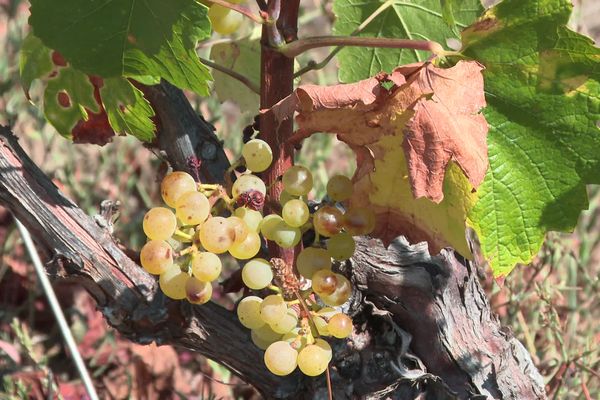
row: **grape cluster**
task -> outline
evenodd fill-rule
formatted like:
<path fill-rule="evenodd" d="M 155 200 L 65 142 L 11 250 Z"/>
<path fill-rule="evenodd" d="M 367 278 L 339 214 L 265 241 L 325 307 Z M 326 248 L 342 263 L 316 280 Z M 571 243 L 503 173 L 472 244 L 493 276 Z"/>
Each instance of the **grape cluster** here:
<path fill-rule="evenodd" d="M 140 252 L 141 264 L 148 272 L 158 275 L 161 290 L 172 299 L 186 299 L 193 304 L 203 304 L 211 298 L 213 281 L 219 277 L 222 267 L 219 255 L 227 252 L 235 258 L 245 262 L 241 272 L 242 281 L 252 294 L 242 298 L 237 307 L 237 315 L 242 325 L 251 330 L 251 338 L 254 344 L 265 351 L 264 362 L 272 373 L 282 376 L 292 373 L 297 367 L 307 376 L 317 376 L 325 371 L 332 357 L 332 348 L 322 337 L 347 338 L 353 330 L 352 319 L 335 308 L 348 301 L 352 291 L 351 283 L 345 276 L 333 270 L 334 263 L 349 259 L 356 249 L 353 236 L 368 234 L 374 229 L 375 217 L 371 210 L 364 208 L 344 208 L 343 203 L 351 197 L 353 186 L 350 179 L 341 175 L 332 176 L 327 185 L 327 199 L 316 208 L 308 205 L 307 197 L 313 186 L 313 177 L 308 169 L 299 165 L 289 168 L 281 178 L 284 189 L 279 199 L 280 211 L 263 216 L 261 211 L 267 191 L 266 184 L 255 174 L 267 170 L 273 161 L 272 149 L 261 139 L 252 139 L 243 145 L 241 163 L 247 168 L 230 187 L 231 197 L 223 186 L 198 183 L 186 172 L 171 172 L 161 182 L 161 195 L 167 207 L 154 207 L 144 216 L 143 229 L 149 240 Z M 300 251 L 294 265 L 287 265 L 282 259 L 258 257 L 264 239 L 285 248 L 298 246 L 307 232 L 313 230 L 315 239 L 312 244 Z"/>

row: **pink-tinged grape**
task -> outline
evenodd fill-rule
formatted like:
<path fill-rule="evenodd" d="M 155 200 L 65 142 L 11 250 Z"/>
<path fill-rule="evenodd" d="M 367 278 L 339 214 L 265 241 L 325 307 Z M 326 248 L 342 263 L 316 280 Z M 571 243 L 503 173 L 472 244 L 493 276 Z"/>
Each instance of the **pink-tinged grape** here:
<path fill-rule="evenodd" d="M 244 144 L 242 151 L 242 155 L 246 162 L 246 167 L 254 173 L 265 171 L 272 163 L 273 157 L 272 151 L 270 147 L 265 141 L 258 139 L 253 139 Z"/>
<path fill-rule="evenodd" d="M 168 297 L 176 300 L 180 300 L 186 298 L 186 286 L 187 280 L 191 277 L 186 273 L 181 271 L 179 265 L 173 265 L 160 275 L 159 281 L 159 285 L 164 294 Z"/>
<path fill-rule="evenodd" d="M 376 222 L 376 217 L 374 212 L 370 208 L 362 207 L 358 207 L 356 208 L 351 208 L 347 210 L 342 219 L 342 225 L 345 231 L 354 236 L 366 235 L 371 233 L 374 230 Z"/>
<path fill-rule="evenodd" d="M 343 215 L 340 210 L 333 206 L 323 206 L 313 214 L 313 225 L 316 232 L 323 236 L 329 237 L 341 232 Z"/>
<path fill-rule="evenodd" d="M 270 325 L 273 330 L 274 331 L 280 334 L 285 334 L 289 332 L 294 329 L 297 325 L 298 321 L 298 316 L 294 310 L 289 307 L 286 313 L 279 321 L 275 323 Z"/>
<path fill-rule="evenodd" d="M 276 323 L 285 316 L 288 308 L 282 296 L 280 295 L 269 295 L 263 299 L 260 309 L 260 314 L 263 321 L 268 324 L 274 324 Z"/>
<path fill-rule="evenodd" d="M 231 226 L 225 218 L 221 217 L 212 217 L 202 224 L 200 228 L 199 235 L 200 242 L 204 249 L 215 254 L 220 254 L 229 250 L 233 245 L 235 237 L 235 233 Z"/>
<path fill-rule="evenodd" d="M 285 191 L 292 195 L 301 196 L 308 194 L 313 186 L 313 178 L 311 172 L 303 166 L 296 165 L 289 168 L 283 175 L 282 180 Z"/>
<path fill-rule="evenodd" d="M 265 216 L 262 221 L 260 227 L 260 233 L 268 240 L 273 240 L 273 235 L 278 224 L 283 221 L 282 217 L 276 214 L 270 214 Z"/>
<path fill-rule="evenodd" d="M 206 196 L 198 191 L 191 191 L 181 195 L 176 202 L 176 215 L 183 225 L 197 225 L 205 221 L 210 214 L 211 206 Z"/>
<path fill-rule="evenodd" d="M 221 6 L 217 4 L 213 4 L 209 9 L 208 15 L 211 22 L 212 27 L 214 31 L 222 35 L 228 35 L 236 31 L 241 25 L 243 21 L 243 17 L 241 13 L 232 11 L 228 8 Z M 222 8 L 227 12 L 223 14 Z"/>
<path fill-rule="evenodd" d="M 331 269 L 332 264 L 330 256 L 326 249 L 312 247 L 308 247 L 300 252 L 296 261 L 296 266 L 299 273 L 306 278 L 311 279 L 314 273 L 319 270 L 326 269 Z"/>
<path fill-rule="evenodd" d="M 155 275 L 160 275 L 173 265 L 173 251 L 171 247 L 167 242 L 160 240 L 154 240 L 146 243 L 141 250 L 140 255 L 141 264 L 146 271 Z"/>
<path fill-rule="evenodd" d="M 299 228 L 293 227 L 290 226 L 283 221 L 280 221 L 274 228 L 271 234 L 271 240 L 275 242 L 279 246 L 283 248 L 290 248 L 295 246 L 299 243 L 302 238 L 302 233 Z"/>
<path fill-rule="evenodd" d="M 348 301 L 352 292 L 352 287 L 349 281 L 342 275 L 336 273 L 336 277 L 338 284 L 335 290 L 332 294 L 328 295 L 319 295 L 324 304 L 333 307 L 339 306 L 343 304 Z"/>
<path fill-rule="evenodd" d="M 203 282 L 199 280 L 194 277 L 189 277 L 186 283 L 185 287 L 186 297 L 188 301 L 193 304 L 205 304 L 211 299 L 212 295 L 212 285 L 208 282 Z"/>
<path fill-rule="evenodd" d="M 161 183 L 161 194 L 163 199 L 168 206 L 174 208 L 176 207 L 176 203 L 180 196 L 188 192 L 197 190 L 197 183 L 191 175 L 181 171 L 175 171 L 165 176 Z"/>
<path fill-rule="evenodd" d="M 289 226 L 294 227 L 299 227 L 303 225 L 308 221 L 310 214 L 309 209 L 307 205 L 304 201 L 297 199 L 292 199 L 287 202 L 284 206 L 282 212 L 282 218 Z"/>
<path fill-rule="evenodd" d="M 262 214 L 258 211 L 245 207 L 240 207 L 234 210 L 234 216 L 242 219 L 246 224 L 249 228 L 255 231 L 258 231 L 263 218 Z"/>
<path fill-rule="evenodd" d="M 216 254 L 209 252 L 198 252 L 193 255 L 191 264 L 192 274 L 199 280 L 205 282 L 210 282 L 216 280 L 220 275 L 222 268 L 222 263 L 220 259 Z"/>
<path fill-rule="evenodd" d="M 348 337 L 352 332 L 353 327 L 352 320 L 346 315 L 342 313 L 338 313 L 330 318 L 327 326 L 328 330 L 332 336 L 342 339 Z"/>
<path fill-rule="evenodd" d="M 170 209 L 162 207 L 154 207 L 146 213 L 143 219 L 143 232 L 152 240 L 166 240 L 172 236 L 177 228 L 177 219 Z"/>
<path fill-rule="evenodd" d="M 314 292 L 320 296 L 327 296 L 333 294 L 338 286 L 338 278 L 339 274 L 337 274 L 329 269 L 322 269 L 314 273 L 312 277 L 312 288 Z"/>
<path fill-rule="evenodd" d="M 249 232 L 250 232 L 250 228 L 246 224 L 241 218 L 235 216 L 231 216 L 227 218 L 228 223 L 229 222 L 234 233 L 234 243 L 239 243 L 244 241 L 247 237 Z"/>
<path fill-rule="evenodd" d="M 305 375 L 312 376 L 317 376 L 321 374 L 326 370 L 329 363 L 331 361 L 332 355 L 331 347 L 326 342 L 321 339 L 321 342 L 314 342 L 316 343 L 305 347 L 299 352 L 297 360 L 298 366 Z"/>
<path fill-rule="evenodd" d="M 247 287 L 254 290 L 259 290 L 268 286 L 271 282 L 273 278 L 273 274 L 270 263 L 266 260 L 262 258 L 256 258 L 247 262 L 242 269 L 242 280 Z"/>
<path fill-rule="evenodd" d="M 238 259 L 249 259 L 256 256 L 260 250 L 261 244 L 261 240 L 259 234 L 253 231 L 249 231 L 245 239 L 241 242 L 234 242 L 232 246 L 229 249 L 229 253 L 234 257 Z"/>
<path fill-rule="evenodd" d="M 331 257 L 337 260 L 341 261 L 349 259 L 354 253 L 356 245 L 354 239 L 349 233 L 345 232 L 341 232 L 331 237 L 327 242 L 327 250 Z"/>
<path fill-rule="evenodd" d="M 261 327 L 266 324 L 262 319 L 260 313 L 260 306 L 263 300 L 259 297 L 255 296 L 249 296 L 242 299 L 239 303 L 237 307 L 237 315 L 239 320 L 241 324 L 247 328 L 252 329 L 256 329 Z"/>
<path fill-rule="evenodd" d="M 265 184 L 258 176 L 251 174 L 243 174 L 237 178 L 232 187 L 232 194 L 234 198 L 237 198 L 240 194 L 254 190 L 260 192 L 264 196 L 266 193 L 266 188 Z"/>
<path fill-rule="evenodd" d="M 348 177 L 341 175 L 335 175 L 328 181 L 326 190 L 329 197 L 334 201 L 339 202 L 344 201 L 350 198 L 352 194 L 353 188 L 352 182 Z"/>
<path fill-rule="evenodd" d="M 288 342 L 283 341 L 279 341 L 271 344 L 266 350 L 264 356 L 264 361 L 267 368 L 274 374 L 280 376 L 290 375 L 296 368 L 297 364 L 298 352 L 292 348 Z"/>

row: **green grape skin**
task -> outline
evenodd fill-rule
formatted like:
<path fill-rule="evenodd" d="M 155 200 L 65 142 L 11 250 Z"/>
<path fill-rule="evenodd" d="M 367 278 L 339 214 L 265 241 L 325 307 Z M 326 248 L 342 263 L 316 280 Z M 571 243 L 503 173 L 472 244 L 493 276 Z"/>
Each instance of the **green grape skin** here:
<path fill-rule="evenodd" d="M 274 331 L 280 334 L 285 334 L 289 332 L 293 329 L 297 327 L 298 321 L 298 316 L 292 308 L 288 308 L 286 314 L 279 321 L 275 323 L 270 325 L 273 330 Z"/>
<path fill-rule="evenodd" d="M 306 203 L 299 199 L 291 199 L 283 206 L 282 215 L 283 220 L 291 227 L 299 227 L 305 224 L 308 220 L 310 216 L 309 208 Z"/>
<path fill-rule="evenodd" d="M 273 240 L 273 234 L 275 231 L 275 229 L 280 222 L 283 222 L 283 218 L 276 214 L 270 214 L 265 216 L 262 221 L 260 227 L 260 231 L 263 236 L 268 240 Z"/>
<path fill-rule="evenodd" d="M 214 3 L 209 9 L 208 15 L 211 22 L 212 27 L 214 31 L 222 35 L 229 35 L 239 29 L 243 21 L 243 17 L 241 13 L 235 11 L 231 11 L 230 9 Z M 226 10 L 224 13 L 222 9 Z"/>
<path fill-rule="evenodd" d="M 266 350 L 264 356 L 264 362 L 269 371 L 278 376 L 285 376 L 290 374 L 296 369 L 297 365 L 298 352 L 292 348 L 288 342 L 282 341 L 278 341 L 271 344 Z"/>
<path fill-rule="evenodd" d="M 307 247 L 300 252 L 296 261 L 296 266 L 299 273 L 307 279 L 311 279 L 314 273 L 319 270 L 326 269 L 330 270 L 332 265 L 331 258 L 326 249 L 311 247 Z"/>
<path fill-rule="evenodd" d="M 322 269 L 314 273 L 312 277 L 312 288 L 315 293 L 321 297 L 326 296 L 332 295 L 335 291 L 339 284 L 338 279 L 339 274 L 337 274 L 329 269 Z"/>
<path fill-rule="evenodd" d="M 150 240 L 166 240 L 174 234 L 177 228 L 177 219 L 170 209 L 163 207 L 154 207 L 146 213 L 143 219 L 143 231 Z"/>
<path fill-rule="evenodd" d="M 161 195 L 164 201 L 169 207 L 174 208 L 176 207 L 176 203 L 180 196 L 188 192 L 197 190 L 197 183 L 191 175 L 181 171 L 175 171 L 165 176 L 161 183 Z"/>
<path fill-rule="evenodd" d="M 269 295 L 263 299 L 260 308 L 260 314 L 263 321 L 268 324 L 275 324 L 285 316 L 287 312 L 287 306 L 282 296 L 280 295 Z"/>
<path fill-rule="evenodd" d="M 368 235 L 375 229 L 376 219 L 375 213 L 371 209 L 364 207 L 349 208 L 344 214 L 342 218 L 342 225 L 345 231 L 354 236 Z"/>
<path fill-rule="evenodd" d="M 336 273 L 337 286 L 333 293 L 329 295 L 319 295 L 323 303 L 329 306 L 334 307 L 339 306 L 343 304 L 348 301 L 352 292 L 352 288 L 351 284 L 345 276 Z"/>
<path fill-rule="evenodd" d="M 187 280 L 191 277 L 186 273 L 181 271 L 179 265 L 174 264 L 173 266 L 165 270 L 159 277 L 159 285 L 164 294 L 171 299 L 180 300 L 186 298 L 186 286 Z"/>
<path fill-rule="evenodd" d="M 252 172 L 256 173 L 265 171 L 271 164 L 273 159 L 273 155 L 270 146 L 265 141 L 258 139 L 253 139 L 244 144 L 242 151 L 242 155 L 246 162 L 246 167 Z"/>
<path fill-rule="evenodd" d="M 303 196 L 309 193 L 313 186 L 313 178 L 311 172 L 306 168 L 300 165 L 296 165 L 289 168 L 283 175 L 282 180 L 285 191 L 294 196 Z"/>
<path fill-rule="evenodd" d="M 266 260 L 262 258 L 254 258 L 246 263 L 242 270 L 242 282 L 249 288 L 255 290 L 259 290 L 263 289 L 269 285 L 273 278 L 273 272 L 270 263 Z"/>
<path fill-rule="evenodd" d="M 196 191 L 188 192 L 181 195 L 176 202 L 176 216 L 183 225 L 198 225 L 206 220 L 210 213 L 211 207 L 208 198 L 203 194 Z"/>
<path fill-rule="evenodd" d="M 224 217 L 211 217 L 200 226 L 199 236 L 200 242 L 204 249 L 215 254 L 220 254 L 229 250 L 234 243 L 235 233 L 231 226 Z"/>
<path fill-rule="evenodd" d="M 313 216 L 313 227 L 318 234 L 328 237 L 332 236 L 340 232 L 342 228 L 342 223 L 343 215 L 340 210 L 333 206 L 323 206 L 316 211 Z"/>
<path fill-rule="evenodd" d="M 265 184 L 258 176 L 251 174 L 244 174 L 239 176 L 232 186 L 232 194 L 234 198 L 238 198 L 241 194 L 252 190 L 260 192 L 264 196 L 266 193 L 266 188 Z"/>
<path fill-rule="evenodd" d="M 345 232 L 341 232 L 331 237 L 327 242 L 327 250 L 331 257 L 337 260 L 342 261 L 351 258 L 355 251 L 356 246 L 355 242 L 353 238 L 349 233 Z"/>
<path fill-rule="evenodd" d="M 243 242 L 247 237 L 250 231 L 250 229 L 242 219 L 238 217 L 234 216 L 227 217 L 227 221 L 231 226 L 232 231 L 233 229 L 234 235 L 234 244 Z"/>
<path fill-rule="evenodd" d="M 261 223 L 263 219 L 262 214 L 258 211 L 245 207 L 240 207 L 235 209 L 234 216 L 242 219 L 251 230 L 258 232 Z"/>
<path fill-rule="evenodd" d="M 215 280 L 219 277 L 222 270 L 222 263 L 220 259 L 216 254 L 209 252 L 197 252 L 192 256 L 191 267 L 193 276 L 203 282 L 210 282 Z"/>
<path fill-rule="evenodd" d="M 272 330 L 272 328 L 267 324 L 251 331 L 251 338 L 254 344 L 261 349 L 265 350 L 273 343 L 280 340 L 282 337 L 282 335 Z"/>
<path fill-rule="evenodd" d="M 338 313 L 330 318 L 327 325 L 327 329 L 332 336 L 342 339 L 348 337 L 352 332 L 353 327 L 352 320 L 346 315 L 342 313 Z"/>
<path fill-rule="evenodd" d="M 282 220 L 274 228 L 271 236 L 273 241 L 279 246 L 283 248 L 291 248 L 295 246 L 299 243 L 302 238 L 302 233 L 299 228 L 292 227 L 287 224 Z"/>
<path fill-rule="evenodd" d="M 319 343 L 315 342 L 316 343 L 305 347 L 299 352 L 297 361 L 298 367 L 305 375 L 314 377 L 324 373 L 331 360 L 332 353 L 329 345 L 323 345 L 320 341 Z"/>
<path fill-rule="evenodd" d="M 279 200 L 279 204 L 280 202 L 281 206 L 285 206 L 285 203 L 286 205 L 288 201 L 299 198 L 296 196 L 294 196 L 288 193 L 287 191 L 283 190 L 280 195 Z"/>
<path fill-rule="evenodd" d="M 328 328 L 328 324 L 326 320 L 320 316 L 313 316 L 312 318 L 315 325 L 320 336 L 330 336 L 330 334 Z"/>
<path fill-rule="evenodd" d="M 238 319 L 243 326 L 249 329 L 257 329 L 266 324 L 262 319 L 260 313 L 260 307 L 263 300 L 257 296 L 247 296 L 240 301 L 237 307 L 236 314 L 237 312 Z"/>
<path fill-rule="evenodd" d="M 185 286 L 186 298 L 190 303 L 195 304 L 204 304 L 211 300 L 212 294 L 212 285 L 208 282 L 203 282 L 199 280 L 194 277 L 190 277 L 187 281 Z"/>
<path fill-rule="evenodd" d="M 350 198 L 352 194 L 353 188 L 352 181 L 347 177 L 343 175 L 335 175 L 328 181 L 326 189 L 328 196 L 334 201 L 339 202 L 344 201 Z"/>
<path fill-rule="evenodd" d="M 243 260 L 252 258 L 256 256 L 260 250 L 261 244 L 261 240 L 259 234 L 253 231 L 249 231 L 245 239 L 241 242 L 234 242 L 232 246 L 228 249 L 230 254 L 237 259 Z"/>
<path fill-rule="evenodd" d="M 148 272 L 155 275 L 160 275 L 173 265 L 173 249 L 166 241 L 158 240 L 151 240 L 142 247 L 140 254 L 140 260 L 143 268 Z"/>

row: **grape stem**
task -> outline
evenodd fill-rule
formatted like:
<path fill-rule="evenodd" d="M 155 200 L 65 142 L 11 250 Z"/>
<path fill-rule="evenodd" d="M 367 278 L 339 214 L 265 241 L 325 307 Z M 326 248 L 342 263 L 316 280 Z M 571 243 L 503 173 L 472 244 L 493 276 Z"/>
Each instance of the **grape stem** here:
<path fill-rule="evenodd" d="M 199 56 L 200 61 L 204 64 L 212 68 L 237 80 L 243 84 L 250 89 L 253 93 L 260 94 L 260 87 L 256 83 L 252 81 L 247 77 L 231 69 L 225 67 L 210 60 L 200 57 Z"/>
<path fill-rule="evenodd" d="M 266 19 L 261 16 L 253 14 L 251 10 L 247 7 L 236 4 L 231 3 L 225 0 L 206 0 L 212 3 L 217 4 L 235 11 L 240 13 L 255 22 L 259 24 L 266 24 Z"/>
<path fill-rule="evenodd" d="M 177 229 L 174 234 L 184 239 L 189 240 L 193 240 L 193 236 L 186 233 L 178 229 Z"/>
<path fill-rule="evenodd" d="M 282 291 L 278 286 L 274 285 L 269 285 L 267 288 L 279 294 L 283 293 L 282 292 Z"/>
<path fill-rule="evenodd" d="M 197 249 L 195 245 L 192 245 L 180 251 L 178 254 L 180 257 L 194 252 L 198 250 Z"/>
<path fill-rule="evenodd" d="M 289 58 L 293 58 L 309 50 L 322 47 L 337 46 L 351 46 L 368 47 L 391 48 L 399 48 L 429 51 L 436 55 L 442 55 L 446 53 L 441 45 L 434 41 L 430 41 L 403 39 L 362 37 L 336 36 L 316 36 L 297 40 L 287 44 L 278 47 L 276 50 Z"/>

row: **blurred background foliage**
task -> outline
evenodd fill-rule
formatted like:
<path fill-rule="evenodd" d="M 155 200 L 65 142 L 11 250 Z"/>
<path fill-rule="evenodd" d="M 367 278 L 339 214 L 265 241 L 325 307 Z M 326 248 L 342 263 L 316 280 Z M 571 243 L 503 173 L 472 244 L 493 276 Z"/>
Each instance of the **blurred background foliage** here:
<path fill-rule="evenodd" d="M 530 265 L 517 268 L 500 288 L 487 273 L 484 279 L 494 310 L 502 321 L 527 347 L 546 382 L 549 397 L 555 399 L 600 399 L 600 328 L 600 191 L 598 187 L 589 187 L 590 207 L 582 215 L 574 234 L 551 233 L 536 259 Z M 90 215 L 97 214 L 100 203 L 105 199 L 121 201 L 121 208 L 114 235 L 127 247 L 138 250 L 144 242 L 141 220 L 147 208 L 160 202 L 156 176 L 162 162 L 158 156 L 131 137 L 119 137 L 105 146 L 75 145 L 56 134 L 38 109 L 26 99 L 19 82 L 18 65 L 19 49 L 27 31 L 28 3 L 20 0 L 0 0 L 0 124 L 10 125 L 31 157 L 53 180 L 56 185 Z M 257 394 L 223 367 L 196 354 L 168 347 L 142 346 L 130 343 L 109 329 L 86 291 L 67 282 L 54 285 L 102 398 L 159 398 L 246 399 L 257 398 Z M 62 340 L 8 213 L 0 207 L 0 399 L 47 398 L 80 398 L 85 393 L 62 345 Z M 304 143 L 296 160 L 311 168 L 315 176 L 315 199 L 323 195 L 325 177 L 336 173 L 352 174 L 356 166 L 350 150 L 332 135 L 316 134 Z M 189 97 L 195 108 L 214 125 L 232 161 L 241 148 L 243 128 L 251 123 L 257 110 L 241 110 L 232 102 L 222 103 L 214 96 L 210 98 Z M 303 35 L 328 34 L 332 22 L 331 1 L 302 0 L 301 30 Z M 574 28 L 600 40 L 600 2 L 596 0 L 578 0 L 571 24 Z M 336 82 L 336 66 L 333 60 L 325 68 L 303 75 L 301 83 L 331 84 Z M 302 54 L 299 61 L 301 67 L 311 60 L 321 61 L 328 53 L 326 48 Z M 235 298 L 228 294 L 216 297 L 223 306 L 232 307 Z M 33 100 L 39 99 L 42 87 L 38 82 L 32 89 Z M 206 43 L 199 46 L 199 54 L 208 58 L 209 48 Z M 216 36 L 209 42 L 222 42 L 228 39 Z M 252 28 L 249 24 L 241 33 L 249 34 Z M 229 262 L 229 274 L 236 266 Z"/>

